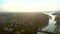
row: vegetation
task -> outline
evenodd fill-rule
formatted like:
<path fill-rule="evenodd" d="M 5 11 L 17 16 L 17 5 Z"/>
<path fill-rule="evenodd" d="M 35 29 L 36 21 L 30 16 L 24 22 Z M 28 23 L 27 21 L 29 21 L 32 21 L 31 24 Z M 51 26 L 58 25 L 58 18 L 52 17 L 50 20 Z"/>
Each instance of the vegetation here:
<path fill-rule="evenodd" d="M 36 34 L 39 28 L 41 29 L 45 27 L 46 26 L 47 26 L 49 19 L 48 15 L 41 13 L 0 13 L 0 34 Z"/>

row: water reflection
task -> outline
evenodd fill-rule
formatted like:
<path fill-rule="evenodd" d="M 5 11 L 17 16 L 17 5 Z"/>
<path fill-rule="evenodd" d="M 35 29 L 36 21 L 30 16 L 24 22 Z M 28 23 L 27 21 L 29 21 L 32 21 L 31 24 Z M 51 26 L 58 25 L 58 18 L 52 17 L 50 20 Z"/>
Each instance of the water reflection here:
<path fill-rule="evenodd" d="M 49 22 L 48 26 L 42 29 L 42 31 L 52 32 L 55 33 L 56 24 L 55 26 L 56 23 L 55 18 L 57 16 L 50 14 L 48 15 L 52 17 L 52 18 L 53 19 L 49 18 Z M 47 33 L 43 33 L 39 32 L 36 34 L 45 34 Z"/>
<path fill-rule="evenodd" d="M 48 26 L 43 29 L 42 30 L 50 32 L 54 32 L 54 30 L 56 26 L 55 24 L 56 22 L 50 19 L 49 24 Z"/>

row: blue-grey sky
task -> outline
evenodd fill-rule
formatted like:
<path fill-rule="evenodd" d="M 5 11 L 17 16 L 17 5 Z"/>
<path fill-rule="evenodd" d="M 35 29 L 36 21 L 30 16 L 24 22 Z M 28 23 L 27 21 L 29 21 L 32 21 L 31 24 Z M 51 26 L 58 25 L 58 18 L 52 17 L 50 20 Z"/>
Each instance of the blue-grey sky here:
<path fill-rule="evenodd" d="M 12 11 L 16 10 L 17 11 L 24 11 L 22 10 L 27 11 L 42 11 L 47 10 L 45 11 L 50 10 L 54 10 L 59 8 L 60 6 L 60 0 L 0 0 L 0 7 L 5 10 L 10 11 L 11 10 Z"/>

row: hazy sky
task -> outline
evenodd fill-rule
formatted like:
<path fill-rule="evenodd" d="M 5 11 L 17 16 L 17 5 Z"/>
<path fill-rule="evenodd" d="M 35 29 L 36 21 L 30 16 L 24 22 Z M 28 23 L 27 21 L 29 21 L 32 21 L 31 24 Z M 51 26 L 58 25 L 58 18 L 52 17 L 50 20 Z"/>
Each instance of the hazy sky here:
<path fill-rule="evenodd" d="M 22 12 L 23 10 L 23 12 L 26 11 L 52 11 L 60 8 L 60 0 L 0 0 L 0 9 L 6 11 L 18 11 Z"/>

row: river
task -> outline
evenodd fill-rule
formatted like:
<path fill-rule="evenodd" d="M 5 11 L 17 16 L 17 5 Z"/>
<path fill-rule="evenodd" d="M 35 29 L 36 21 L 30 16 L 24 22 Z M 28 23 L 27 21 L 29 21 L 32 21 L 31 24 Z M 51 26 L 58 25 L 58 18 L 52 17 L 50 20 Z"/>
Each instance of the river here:
<path fill-rule="evenodd" d="M 56 27 L 55 23 L 57 22 L 54 20 L 56 16 L 51 14 L 47 14 L 52 17 L 50 18 L 49 19 L 49 23 L 47 27 L 46 25 L 46 27 L 41 30 L 43 31 L 54 32 L 54 31 Z M 37 32 L 37 34 L 45 34 L 47 33 Z"/>

